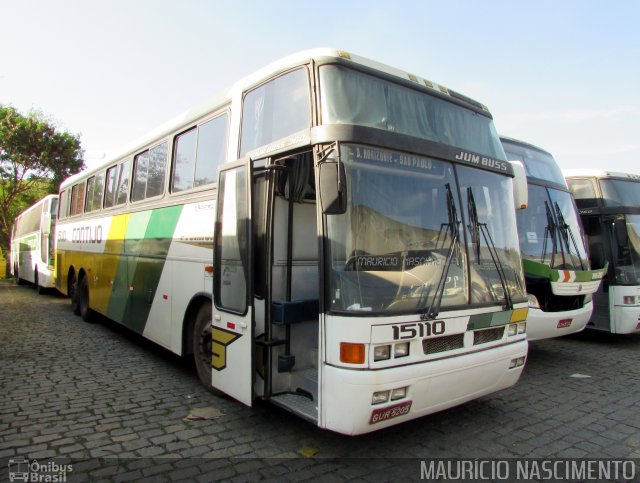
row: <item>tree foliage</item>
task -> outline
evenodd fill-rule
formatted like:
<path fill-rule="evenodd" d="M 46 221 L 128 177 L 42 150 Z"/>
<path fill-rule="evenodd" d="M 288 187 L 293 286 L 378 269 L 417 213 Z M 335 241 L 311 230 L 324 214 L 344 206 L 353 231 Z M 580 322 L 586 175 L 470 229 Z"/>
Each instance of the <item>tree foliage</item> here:
<path fill-rule="evenodd" d="M 32 112 L 25 116 L 12 107 L 0 105 L 0 246 L 8 248 L 12 224 L 15 217 L 22 210 L 48 193 L 57 193 L 59 185 L 64 179 L 84 168 L 83 153 L 78 136 L 56 129 L 55 125 L 41 113 Z"/>

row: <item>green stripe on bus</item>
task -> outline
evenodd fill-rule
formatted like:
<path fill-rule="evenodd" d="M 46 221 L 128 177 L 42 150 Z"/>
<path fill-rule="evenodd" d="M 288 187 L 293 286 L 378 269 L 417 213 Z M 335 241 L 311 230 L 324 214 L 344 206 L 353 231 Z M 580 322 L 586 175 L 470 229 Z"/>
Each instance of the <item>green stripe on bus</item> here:
<path fill-rule="evenodd" d="M 473 330 L 486 328 L 503 325 L 509 324 L 513 311 L 511 310 L 497 312 L 480 314 L 470 316 L 467 327 L 467 330 Z"/>
<path fill-rule="evenodd" d="M 150 215 L 143 238 L 132 240 L 131 249 L 137 251 L 136 256 L 129 257 L 128 269 L 130 284 L 133 288 L 129 293 L 124 324 L 135 331 L 142 333 L 145 327 L 158 284 L 165 265 L 166 259 L 180 215 L 182 211 L 182 205 L 155 210 Z M 135 223 L 133 216 L 130 225 Z"/>
<path fill-rule="evenodd" d="M 558 270 L 550 268 L 547 264 L 523 258 L 522 263 L 525 275 L 535 276 L 545 278 L 555 282 L 564 278 L 564 270 Z M 600 280 L 607 269 L 607 265 L 602 269 L 579 271 L 569 270 L 575 274 L 574 282 L 588 282 Z"/>

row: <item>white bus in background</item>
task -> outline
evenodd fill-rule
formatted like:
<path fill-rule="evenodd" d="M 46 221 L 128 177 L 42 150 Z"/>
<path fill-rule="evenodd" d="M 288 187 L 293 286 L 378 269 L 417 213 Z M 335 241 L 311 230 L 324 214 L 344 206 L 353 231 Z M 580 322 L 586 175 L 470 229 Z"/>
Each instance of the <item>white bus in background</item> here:
<path fill-rule="evenodd" d="M 579 210 L 588 243 L 591 263 L 595 267 L 605 267 L 608 263 L 608 270 L 600 290 L 594 294 L 594 312 L 588 327 L 620 334 L 640 332 L 640 175 L 600 170 L 572 169 L 563 171 L 569 187 L 573 193 Z"/>
<path fill-rule="evenodd" d="M 193 355 L 202 383 L 250 406 L 256 398 L 266 399 L 324 428 L 347 434 L 365 433 L 438 411 L 514 385 L 520 376 L 527 355 L 526 327 L 527 303 L 516 229 L 514 198 L 527 197 L 524 170 L 507 162 L 487 108 L 469 98 L 420 77 L 342 51 L 323 49 L 294 54 L 236 83 L 231 90 L 169 123 L 103 165 L 62 182 L 57 254 L 58 289 L 71 296 L 73 310 L 88 321 L 95 310 L 181 355 Z"/>
<path fill-rule="evenodd" d="M 593 309 L 592 294 L 598 290 L 605 269 L 591 270 L 587 254 L 584 237 L 576 206 L 559 167 L 551 154 L 531 144 L 501 135 L 502 144 L 508 159 L 522 161 L 527 175 L 528 191 L 528 208 L 517 212 L 518 233 L 529 302 L 529 313 L 527 321 L 527 336 L 529 340 L 546 339 L 582 331 L 589 321 Z"/>
<path fill-rule="evenodd" d="M 10 258 L 9 262 L 12 274 L 19 285 L 27 282 L 35 285 L 40 293 L 49 288 L 55 287 L 55 274 L 54 265 L 55 241 L 54 237 L 58 203 L 58 195 L 48 195 L 43 198 L 19 214 L 14 221 L 11 240 Z"/>

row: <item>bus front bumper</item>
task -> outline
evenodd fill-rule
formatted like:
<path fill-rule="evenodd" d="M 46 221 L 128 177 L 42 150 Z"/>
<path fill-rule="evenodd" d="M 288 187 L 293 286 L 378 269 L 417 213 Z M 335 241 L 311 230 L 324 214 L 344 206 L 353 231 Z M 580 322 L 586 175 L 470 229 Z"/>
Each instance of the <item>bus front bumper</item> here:
<path fill-rule="evenodd" d="M 530 307 L 527 319 L 527 338 L 531 341 L 557 337 L 579 332 L 583 330 L 590 319 L 593 309 L 593 303 L 588 301 L 582 308 L 570 311 L 558 312 L 545 312 L 539 309 Z"/>
<path fill-rule="evenodd" d="M 378 370 L 354 370 L 325 365 L 323 377 L 323 399 L 319 426 L 341 433 L 353 435 L 367 433 L 449 408 L 512 386 L 518 381 L 524 366 L 510 367 L 515 359 L 526 357 L 528 346 L 525 338 L 486 350 L 409 365 Z M 406 389 L 406 397 L 379 404 L 372 404 L 374 393 L 397 390 Z"/>

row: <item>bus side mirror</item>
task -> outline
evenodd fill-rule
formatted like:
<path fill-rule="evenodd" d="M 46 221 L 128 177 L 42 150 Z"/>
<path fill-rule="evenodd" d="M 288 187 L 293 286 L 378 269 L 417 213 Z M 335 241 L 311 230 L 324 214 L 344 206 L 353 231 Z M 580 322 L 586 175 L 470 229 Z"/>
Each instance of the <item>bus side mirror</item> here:
<path fill-rule="evenodd" d="M 50 234 L 51 228 L 51 214 L 47 212 L 42 214 L 42 227 L 41 231 L 44 236 L 48 236 Z"/>
<path fill-rule="evenodd" d="M 625 247 L 628 243 L 628 235 L 627 230 L 626 223 L 624 219 L 616 219 L 614 222 L 614 230 L 617 242 L 619 247 Z"/>
<path fill-rule="evenodd" d="M 514 172 L 513 184 L 514 202 L 516 209 L 526 209 L 528 204 L 528 188 L 525 169 L 521 161 L 509 161 L 512 167 Z"/>
<path fill-rule="evenodd" d="M 343 163 L 331 161 L 327 161 L 319 164 L 319 178 L 320 200 L 321 206 L 323 213 L 328 215 L 345 214 L 347 206 L 346 185 L 346 173 Z"/>

